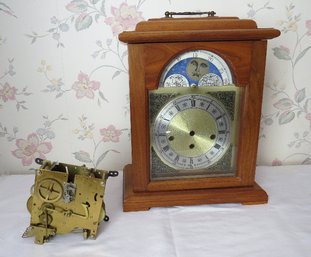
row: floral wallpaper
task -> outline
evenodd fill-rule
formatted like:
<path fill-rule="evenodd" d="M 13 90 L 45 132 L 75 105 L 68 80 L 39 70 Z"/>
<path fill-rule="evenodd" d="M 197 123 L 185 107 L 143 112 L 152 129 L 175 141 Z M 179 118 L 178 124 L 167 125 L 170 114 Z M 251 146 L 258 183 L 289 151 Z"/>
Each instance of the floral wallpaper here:
<path fill-rule="evenodd" d="M 148 0 L 66 0 L 62 1 L 48 0 L 44 1 L 32 0 L 0 0 L 0 165 L 0 174 L 26 173 L 36 165 L 34 161 L 37 157 L 105 169 L 122 169 L 124 165 L 131 162 L 130 123 L 128 88 L 128 74 L 127 49 L 126 45 L 118 41 L 118 34 L 125 30 L 133 30 L 138 22 L 156 17 L 163 17 L 165 11 L 205 11 L 214 10 L 220 16 L 235 16 L 254 19 L 260 27 L 276 27 L 283 33 L 279 38 L 269 41 L 259 147 L 258 152 L 258 165 L 311 164 L 311 76 L 309 70 L 311 55 L 311 26 L 311 1 L 261 1 L 239 0 L 232 2 L 221 0 L 216 2 L 176 0 L 163 0 L 159 2 Z"/>

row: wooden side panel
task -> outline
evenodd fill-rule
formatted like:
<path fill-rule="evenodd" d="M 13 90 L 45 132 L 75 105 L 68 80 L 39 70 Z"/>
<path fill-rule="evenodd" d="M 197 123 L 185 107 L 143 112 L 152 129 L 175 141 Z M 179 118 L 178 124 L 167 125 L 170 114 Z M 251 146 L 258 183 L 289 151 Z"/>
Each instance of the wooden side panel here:
<path fill-rule="evenodd" d="M 132 152 L 132 160 L 134 172 L 133 173 L 133 187 L 135 191 L 141 191 L 146 190 L 146 187 L 149 182 L 146 175 L 146 171 L 149 170 L 148 161 L 148 157 L 149 151 L 148 146 L 149 144 L 148 139 L 149 137 L 146 128 L 148 120 L 145 115 L 148 111 L 148 99 L 145 87 L 145 78 L 143 52 L 143 45 L 135 44 L 135 45 L 128 45 L 129 59 L 130 92 L 131 118 L 131 130 Z"/>
<path fill-rule="evenodd" d="M 253 183 L 255 175 L 256 161 L 258 144 L 261 112 L 264 80 L 266 56 L 267 41 L 253 41 L 253 50 L 249 83 L 245 90 L 244 101 L 242 106 L 243 112 L 241 115 L 240 140 L 239 158 L 238 161 L 239 165 L 238 169 L 245 185 Z"/>

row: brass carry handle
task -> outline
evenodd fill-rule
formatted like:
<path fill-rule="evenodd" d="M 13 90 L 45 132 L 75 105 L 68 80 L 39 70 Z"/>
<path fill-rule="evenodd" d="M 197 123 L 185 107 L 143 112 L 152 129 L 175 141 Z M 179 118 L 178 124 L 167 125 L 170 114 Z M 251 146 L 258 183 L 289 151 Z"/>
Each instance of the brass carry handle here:
<path fill-rule="evenodd" d="M 203 12 L 172 12 L 166 11 L 165 14 L 165 18 L 173 18 L 173 15 L 206 15 L 206 13 L 208 17 L 214 17 L 216 13 L 215 11 Z"/>

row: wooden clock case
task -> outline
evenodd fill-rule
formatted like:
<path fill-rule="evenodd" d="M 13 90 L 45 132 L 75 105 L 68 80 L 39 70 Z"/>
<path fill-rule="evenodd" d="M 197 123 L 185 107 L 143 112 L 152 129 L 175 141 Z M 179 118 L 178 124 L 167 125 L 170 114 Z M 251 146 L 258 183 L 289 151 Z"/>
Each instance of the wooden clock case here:
<path fill-rule="evenodd" d="M 148 20 L 137 24 L 135 31 L 122 32 L 119 36 L 120 41 L 128 43 L 130 88 L 131 131 L 132 149 L 132 163 L 124 167 L 123 211 L 132 211 L 147 210 L 151 207 L 216 203 L 228 203 L 259 204 L 268 202 L 268 197 L 266 193 L 255 181 L 255 172 L 264 78 L 266 57 L 267 40 L 281 35 L 278 30 L 270 28 L 257 28 L 255 21 L 233 17 L 208 17 L 204 18 L 165 18 Z M 201 49 L 211 51 L 222 57 L 228 64 L 233 74 L 235 86 L 244 87 L 241 102 L 236 172 L 235 176 L 160 180 L 150 180 L 150 149 L 149 100 L 148 96 L 150 91 L 158 88 L 161 74 L 166 65 L 175 57 L 182 52 Z"/>

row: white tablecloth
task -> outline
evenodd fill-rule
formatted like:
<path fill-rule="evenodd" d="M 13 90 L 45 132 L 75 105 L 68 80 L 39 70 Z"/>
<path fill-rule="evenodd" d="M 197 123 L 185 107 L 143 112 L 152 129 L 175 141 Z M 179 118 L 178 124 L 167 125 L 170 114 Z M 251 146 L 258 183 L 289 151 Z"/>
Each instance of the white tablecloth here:
<path fill-rule="evenodd" d="M 16 256 L 39 257 L 51 256 L 74 257 L 100 256 L 109 257 L 147 257 L 151 256 L 168 257 L 236 257 L 311 257 L 311 166 L 281 166 L 279 167 L 257 167 L 257 182 L 269 193 L 269 203 L 264 205 L 257 205 L 245 206 L 237 204 L 229 204 L 160 208 L 153 208 L 147 212 L 134 212 L 126 213 L 122 212 L 122 171 L 118 178 L 109 178 L 106 191 L 106 209 L 111 221 L 102 223 L 96 240 L 83 240 L 83 235 L 74 233 L 63 235 L 58 235 L 43 245 L 37 245 L 33 243 L 34 238 L 22 238 L 21 235 L 29 224 L 30 216 L 26 208 L 26 202 L 29 196 L 29 191 L 34 179 L 34 175 L 22 175 L 0 176 L 0 257 Z"/>

